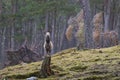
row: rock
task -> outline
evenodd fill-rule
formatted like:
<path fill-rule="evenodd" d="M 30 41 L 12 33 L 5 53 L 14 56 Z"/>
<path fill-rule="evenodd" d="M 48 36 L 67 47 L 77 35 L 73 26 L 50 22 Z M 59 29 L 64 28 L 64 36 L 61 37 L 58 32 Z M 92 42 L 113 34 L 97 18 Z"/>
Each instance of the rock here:
<path fill-rule="evenodd" d="M 31 77 L 29 78 L 25 79 L 27 80 L 38 80 L 38 78 L 36 77 Z"/>

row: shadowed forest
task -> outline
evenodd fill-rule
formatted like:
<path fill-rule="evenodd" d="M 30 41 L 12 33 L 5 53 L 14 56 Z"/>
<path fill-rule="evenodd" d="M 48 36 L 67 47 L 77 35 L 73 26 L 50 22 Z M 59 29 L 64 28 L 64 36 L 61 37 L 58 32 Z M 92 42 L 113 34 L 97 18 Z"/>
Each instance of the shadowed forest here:
<path fill-rule="evenodd" d="M 37 77 L 43 78 L 48 77 L 44 80 L 73 80 L 75 77 L 75 80 L 120 80 L 120 68 L 117 66 L 120 66 L 120 46 L 119 48 L 120 40 L 120 0 L 0 0 L 0 58 L 0 79 L 5 79 L 10 78 L 10 80 L 25 79 L 32 76 L 37 76 L 32 79 L 26 79 L 29 80 L 36 80 Z M 20 68 L 26 71 L 28 68 L 28 74 L 18 70 L 17 68 Z M 17 70 L 20 74 L 13 74 L 12 69 L 13 71 Z M 65 62 L 60 65 L 58 64 L 59 60 Z M 36 70 L 32 67 L 38 68 Z M 103 60 L 103 64 L 99 64 L 102 62 Z M 55 75 L 49 78 L 51 75 Z M 95 69 L 96 71 L 91 72 Z M 73 61 L 75 63 L 70 63 Z M 89 57 L 90 55 L 93 57 Z M 43 59 L 43 63 L 41 62 Z M 116 68 L 116 70 L 112 70 Z M 86 63 L 91 62 L 88 64 Z M 90 58 L 86 59 L 88 57 Z M 22 66 L 25 65 L 25 67 Z"/>

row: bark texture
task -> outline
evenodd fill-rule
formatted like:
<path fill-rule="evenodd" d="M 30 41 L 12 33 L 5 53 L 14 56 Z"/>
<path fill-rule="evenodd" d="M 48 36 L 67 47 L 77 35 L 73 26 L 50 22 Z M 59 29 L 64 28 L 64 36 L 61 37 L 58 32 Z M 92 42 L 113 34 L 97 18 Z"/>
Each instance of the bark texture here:
<path fill-rule="evenodd" d="M 41 67 L 40 73 L 40 77 L 41 77 L 45 78 L 54 74 L 54 72 L 52 71 L 50 66 L 51 62 L 51 56 L 47 56 L 49 55 L 45 56 L 44 60 Z"/>
<path fill-rule="evenodd" d="M 85 25 L 84 23 L 84 28 L 85 42 L 85 48 L 92 48 L 93 46 L 93 42 L 92 29 L 92 25 L 91 20 L 92 22 L 91 13 L 89 0 L 82 0 L 82 5 L 84 13 L 84 21 Z"/>

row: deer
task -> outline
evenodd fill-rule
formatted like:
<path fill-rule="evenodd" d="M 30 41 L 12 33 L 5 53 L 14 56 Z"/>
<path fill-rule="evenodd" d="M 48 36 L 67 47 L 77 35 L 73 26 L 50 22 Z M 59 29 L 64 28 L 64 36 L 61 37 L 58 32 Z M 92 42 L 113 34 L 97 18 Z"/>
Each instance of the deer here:
<path fill-rule="evenodd" d="M 102 47 L 106 47 L 118 45 L 118 33 L 114 30 L 109 31 L 105 32 L 103 32 L 103 27 L 104 29 L 103 24 L 103 12 L 99 12 L 101 13 L 96 14 L 93 19 L 93 26 L 94 24 L 93 33 L 93 38 L 95 46 L 95 47 L 99 48 Z"/>
<path fill-rule="evenodd" d="M 103 32 L 104 27 L 103 26 L 103 12 L 100 12 L 98 13 L 94 16 L 92 21 L 94 26 L 93 31 L 93 38 L 94 44 L 96 49 L 97 46 L 97 48 L 110 46 L 117 45 L 118 43 L 118 33 L 114 30 L 106 32 Z M 77 47 L 85 45 L 84 44 L 84 31 L 83 33 L 84 29 L 84 22 L 83 13 L 84 13 L 82 9 L 76 16 L 71 18 L 70 16 L 70 19 L 68 21 L 68 25 L 69 25 L 66 31 L 66 35 L 65 33 L 67 39 L 70 41 L 71 40 L 73 36 L 72 33 L 73 35 L 73 30 L 76 30 L 74 35 L 79 43 L 78 43 Z"/>

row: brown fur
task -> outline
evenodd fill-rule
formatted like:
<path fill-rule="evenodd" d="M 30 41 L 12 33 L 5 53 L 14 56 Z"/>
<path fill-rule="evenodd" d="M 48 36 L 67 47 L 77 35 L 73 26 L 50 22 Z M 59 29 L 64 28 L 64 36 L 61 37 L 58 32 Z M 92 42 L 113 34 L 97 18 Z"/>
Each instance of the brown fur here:
<path fill-rule="evenodd" d="M 93 37 L 94 43 L 96 47 L 99 47 L 100 43 L 100 39 L 101 29 L 100 31 L 99 27 L 95 27 L 93 33 Z"/>
<path fill-rule="evenodd" d="M 103 22 L 103 12 L 100 12 L 96 14 L 93 19 L 93 24 L 98 24 L 96 23 L 102 24 Z"/>
<path fill-rule="evenodd" d="M 84 41 L 84 23 L 82 22 L 80 22 L 79 25 L 80 26 L 77 31 L 75 35 L 75 36 L 78 40 L 79 41 L 83 43 Z"/>
<path fill-rule="evenodd" d="M 103 47 L 105 47 L 117 45 L 116 40 L 117 42 L 117 33 L 115 32 L 114 34 L 114 31 L 109 31 L 111 32 L 107 32 L 103 33 L 104 44 Z"/>
<path fill-rule="evenodd" d="M 108 40 L 110 45 L 111 44 L 110 46 L 119 44 L 118 43 L 118 34 L 114 31 L 105 32 L 103 33 L 102 29 L 103 31 L 103 12 L 100 12 L 96 14 L 93 19 L 94 30 L 93 31 L 93 38 L 94 42 L 97 47 L 100 47 L 101 42 L 103 39 L 103 44 L 107 42 Z M 79 41 L 81 42 L 84 41 L 84 33 L 83 35 L 84 27 L 84 23 L 83 14 L 83 10 L 81 10 L 77 15 L 76 17 L 70 19 L 69 22 L 69 26 L 66 31 L 66 36 L 68 40 L 71 40 L 72 36 L 72 31 L 74 27 L 75 29 L 76 25 L 77 24 L 79 28 L 78 29 L 75 35 L 75 36 L 78 40 Z M 71 26 L 72 25 L 74 26 Z"/>
<path fill-rule="evenodd" d="M 72 33 L 73 27 L 74 26 L 70 25 L 69 26 L 67 29 L 65 34 L 67 39 L 70 41 L 72 37 Z"/>
<path fill-rule="evenodd" d="M 100 45 L 103 38 L 103 47 L 107 46 L 111 46 L 119 44 L 118 43 L 118 36 L 117 32 L 113 31 L 105 32 L 102 31 L 103 25 L 103 12 L 100 12 L 96 14 L 93 19 L 94 30 L 93 33 L 93 39 L 95 43 L 96 46 L 99 47 L 100 47 Z M 109 43 L 109 44 L 108 45 L 108 43 Z"/>
<path fill-rule="evenodd" d="M 103 13 L 101 12 L 97 13 L 93 18 L 93 23 L 94 27 L 93 32 L 93 38 L 95 46 L 96 47 L 100 47 L 101 35 L 100 35 L 102 31 L 103 25 L 102 26 L 103 17 Z"/>
<path fill-rule="evenodd" d="M 83 13 L 83 9 L 77 14 L 76 19 L 76 20 L 78 23 L 82 21 L 83 19 L 83 15 L 84 17 Z"/>
<path fill-rule="evenodd" d="M 67 38 L 70 41 L 72 37 L 72 30 L 73 30 L 73 28 L 77 27 L 76 25 L 77 24 L 79 28 L 78 29 L 75 35 L 78 39 L 80 39 L 80 40 L 77 41 L 83 41 L 84 40 L 84 36 L 83 36 L 84 34 L 83 34 L 83 31 L 84 31 L 84 19 L 83 18 L 84 15 L 83 15 L 83 10 L 80 11 L 74 18 L 71 18 L 69 19 L 68 24 L 70 25 L 68 27 L 66 31 L 66 34 L 65 34 Z M 102 12 L 100 12 L 96 14 L 93 19 L 93 24 L 94 24 L 94 26 L 99 27 L 101 28 L 103 26 L 101 24 L 102 23 L 102 15 L 104 14 Z M 83 39 L 81 40 L 81 39 Z"/>
<path fill-rule="evenodd" d="M 105 32 L 103 33 L 98 30 L 95 30 L 93 33 L 93 37 L 95 45 L 98 47 L 100 47 L 102 39 L 103 41 L 103 47 L 112 46 L 118 45 L 118 36 L 117 32 L 113 31 Z"/>
<path fill-rule="evenodd" d="M 67 29 L 65 34 L 68 40 L 70 41 L 72 38 L 72 34 L 73 28 L 77 28 L 77 31 L 75 35 L 74 36 L 78 39 L 80 39 L 77 41 L 81 41 L 82 38 L 83 40 L 83 33 L 84 29 L 83 31 L 84 27 L 84 23 L 83 14 L 83 10 L 81 10 L 74 18 L 70 18 L 68 21 L 68 25 L 69 25 Z"/>
<path fill-rule="evenodd" d="M 111 46 L 118 45 L 118 33 L 114 31 L 110 31 L 109 33 L 110 33 L 111 45 Z"/>

